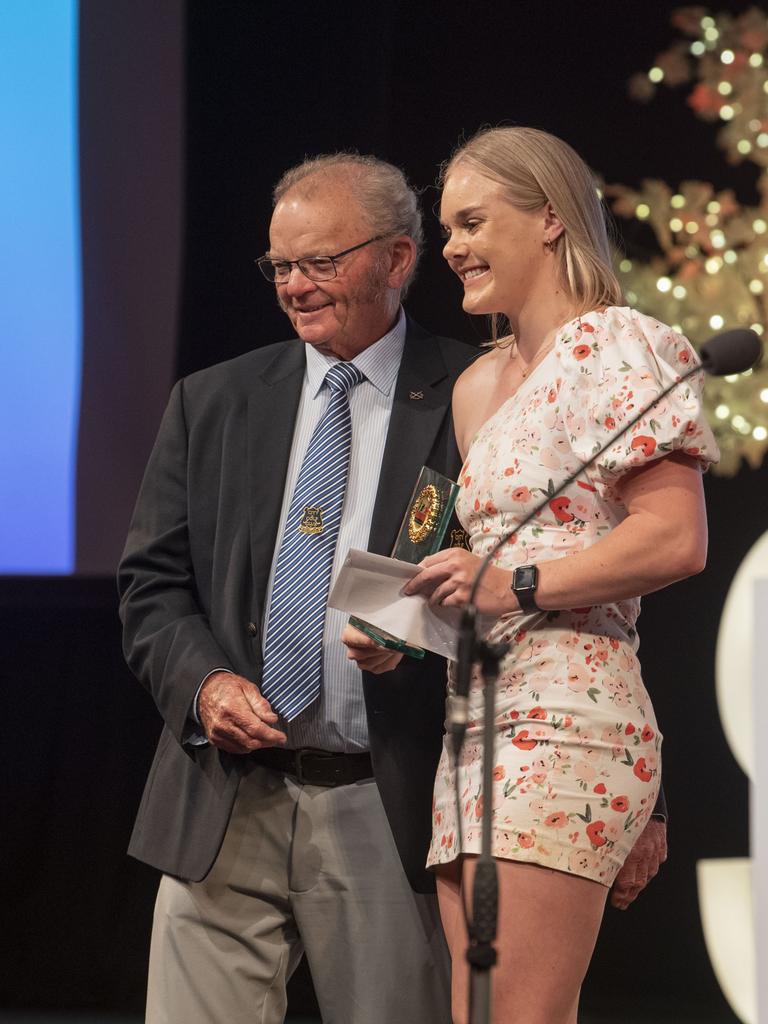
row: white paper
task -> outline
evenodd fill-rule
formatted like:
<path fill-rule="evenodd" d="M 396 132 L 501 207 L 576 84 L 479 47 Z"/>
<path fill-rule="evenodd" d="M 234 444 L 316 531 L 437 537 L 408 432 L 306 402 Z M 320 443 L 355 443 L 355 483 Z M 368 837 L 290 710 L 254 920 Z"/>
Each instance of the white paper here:
<path fill-rule="evenodd" d="M 347 612 L 396 637 L 451 659 L 456 658 L 461 609 L 431 608 L 423 595 L 402 595 L 402 587 L 421 570 L 415 564 L 384 556 L 350 548 L 327 602 L 331 607 Z"/>

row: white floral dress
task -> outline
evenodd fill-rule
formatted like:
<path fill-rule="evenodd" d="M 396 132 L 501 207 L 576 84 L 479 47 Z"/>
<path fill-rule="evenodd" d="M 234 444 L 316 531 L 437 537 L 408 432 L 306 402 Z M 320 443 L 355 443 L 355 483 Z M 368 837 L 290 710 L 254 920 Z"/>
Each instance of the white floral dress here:
<path fill-rule="evenodd" d="M 508 615 L 495 622 L 488 638 L 511 642 L 497 682 L 492 846 L 495 857 L 531 862 L 611 884 L 653 809 L 659 788 L 661 738 L 637 659 L 639 598 L 559 612 Z M 612 307 L 587 314 L 561 328 L 551 352 L 475 436 L 462 471 L 457 509 L 475 554 L 482 556 L 568 474 L 585 461 L 644 405 L 697 360 L 688 341 L 670 328 L 629 308 Z M 507 568 L 561 557 L 593 545 L 627 516 L 615 486 L 624 472 L 679 449 L 705 464 L 717 459 L 717 446 L 702 413 L 698 374 L 670 394 L 558 497 L 498 553 L 496 564 Z M 469 724 L 459 771 L 462 852 L 481 852 L 482 689 L 478 673 L 471 684 Z M 446 863 L 458 856 L 454 775 L 445 745 L 436 780 L 429 866 Z"/>

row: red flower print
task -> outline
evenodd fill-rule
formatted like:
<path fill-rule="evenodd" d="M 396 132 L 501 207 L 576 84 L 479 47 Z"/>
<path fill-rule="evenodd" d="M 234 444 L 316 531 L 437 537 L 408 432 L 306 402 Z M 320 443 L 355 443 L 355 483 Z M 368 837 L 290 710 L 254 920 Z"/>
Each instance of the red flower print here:
<path fill-rule="evenodd" d="M 615 651 L 619 649 L 619 642 L 617 638 L 611 637 L 609 641 L 611 648 Z"/>
<path fill-rule="evenodd" d="M 606 793 L 606 788 L 605 784 L 601 782 L 594 786 L 594 793 L 601 795 Z"/>
<path fill-rule="evenodd" d="M 531 497 L 531 493 L 528 487 L 522 486 L 524 487 L 519 487 L 512 491 L 511 497 L 513 501 L 522 502 L 527 502 Z"/>
<path fill-rule="evenodd" d="M 471 475 L 466 475 L 463 480 L 463 485 L 466 489 L 470 484 L 472 479 Z"/>
<path fill-rule="evenodd" d="M 481 819 L 483 811 L 483 797 L 482 795 L 477 798 L 475 809 L 475 816 L 477 820 Z"/>
<path fill-rule="evenodd" d="M 622 813 L 626 812 L 629 808 L 629 800 L 625 795 L 613 797 L 610 804 L 611 808 L 616 811 Z"/>
<path fill-rule="evenodd" d="M 487 514 L 492 515 L 497 514 L 498 510 L 494 503 L 490 500 L 485 503 L 484 509 Z"/>
<path fill-rule="evenodd" d="M 684 451 L 688 456 L 696 456 L 700 454 L 700 448 L 696 447 L 685 448 Z"/>
<path fill-rule="evenodd" d="M 519 643 L 523 641 L 527 635 L 527 631 L 523 629 L 517 631 L 514 637 L 515 642 Z"/>
<path fill-rule="evenodd" d="M 513 720 L 515 720 L 519 718 L 519 712 L 516 710 L 512 710 L 510 713 L 509 717 Z"/>
<path fill-rule="evenodd" d="M 633 439 L 630 446 L 632 450 L 641 449 L 644 456 L 648 458 L 653 454 L 656 448 L 656 440 L 652 437 L 643 435 L 639 435 Z"/>
<path fill-rule="evenodd" d="M 635 726 L 630 722 L 626 726 L 624 731 L 626 735 L 632 735 L 636 730 Z"/>
<path fill-rule="evenodd" d="M 641 740 L 644 742 L 648 742 L 653 739 L 655 734 L 653 730 L 650 726 L 646 724 L 643 728 L 641 734 Z"/>
<path fill-rule="evenodd" d="M 474 510 L 478 512 L 480 508 L 480 504 L 479 499 L 475 499 L 474 506 Z"/>
<path fill-rule="evenodd" d="M 509 466 L 504 469 L 504 475 L 506 476 L 510 476 L 514 474 L 515 470 L 513 466 Z"/>
<path fill-rule="evenodd" d="M 555 388 L 551 388 L 548 392 L 547 396 L 547 400 L 550 404 L 555 402 L 557 397 L 557 392 Z"/>
<path fill-rule="evenodd" d="M 504 779 L 506 774 L 505 767 L 502 765 L 496 765 L 493 770 L 493 779 L 496 781 L 500 781 Z"/>
<path fill-rule="evenodd" d="M 697 425 L 695 421 L 688 421 L 684 428 L 684 433 L 688 436 L 692 436 L 696 434 L 697 430 Z"/>
<path fill-rule="evenodd" d="M 633 774 L 639 779 L 644 782 L 649 782 L 652 777 L 652 772 L 647 769 L 646 764 L 646 760 L 644 757 L 640 757 L 635 763 L 633 767 Z"/>
<path fill-rule="evenodd" d="M 605 827 L 605 822 L 599 820 L 588 823 L 585 830 L 590 841 L 593 847 L 600 847 L 606 843 L 606 840 L 602 833 Z"/>
<path fill-rule="evenodd" d="M 528 712 L 527 719 L 546 720 L 548 716 L 546 711 L 542 707 L 538 706 Z"/>
<path fill-rule="evenodd" d="M 583 360 L 591 354 L 591 349 L 589 345 L 583 343 L 576 346 L 573 350 L 573 356 L 578 360 Z"/>
<path fill-rule="evenodd" d="M 612 430 L 615 428 L 616 424 L 614 417 L 610 416 L 606 416 L 605 419 L 604 424 L 607 429 Z"/>
<path fill-rule="evenodd" d="M 532 739 L 528 739 L 529 735 L 529 731 L 526 729 L 522 729 L 516 736 L 512 738 L 512 744 L 522 750 L 532 750 L 537 745 L 537 741 Z"/>
<path fill-rule="evenodd" d="M 571 503 L 571 499 L 565 496 L 561 496 L 553 499 L 549 502 L 549 506 L 555 517 L 560 523 L 567 523 L 574 520 L 574 515 L 566 510 Z"/>
<path fill-rule="evenodd" d="M 534 839 L 530 834 L 526 833 L 518 833 L 518 842 L 521 847 L 526 849 L 531 848 L 534 844 Z"/>
<path fill-rule="evenodd" d="M 679 350 L 677 354 L 680 362 L 687 365 L 690 361 L 690 352 L 684 348 Z"/>
<path fill-rule="evenodd" d="M 580 321 L 581 330 L 587 333 L 593 333 L 595 329 L 594 326 L 588 323 Z"/>
<path fill-rule="evenodd" d="M 592 485 L 588 483 L 581 481 L 577 481 L 577 485 L 583 489 L 591 492 L 596 493 L 596 488 Z"/>
<path fill-rule="evenodd" d="M 568 818 L 564 811 L 558 811 L 551 814 L 546 818 L 544 823 L 547 827 L 562 828 L 568 826 Z"/>

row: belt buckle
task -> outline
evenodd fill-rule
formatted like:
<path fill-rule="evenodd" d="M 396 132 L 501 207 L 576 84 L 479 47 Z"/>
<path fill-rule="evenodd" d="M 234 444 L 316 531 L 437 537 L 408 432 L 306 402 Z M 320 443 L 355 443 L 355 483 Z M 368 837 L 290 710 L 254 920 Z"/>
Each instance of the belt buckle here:
<path fill-rule="evenodd" d="M 296 755 L 296 777 L 300 784 L 319 785 L 323 783 L 318 783 L 316 779 L 309 778 L 305 775 L 303 763 L 305 757 L 322 757 L 324 752 L 313 748 L 298 748 L 295 753 Z"/>
<path fill-rule="evenodd" d="M 296 778 L 302 784 L 317 785 L 327 787 L 334 787 L 344 783 L 346 779 L 341 777 L 328 781 L 319 781 L 317 777 L 306 777 L 304 770 L 303 761 L 305 757 L 309 758 L 314 757 L 322 761 L 324 757 L 331 761 L 335 756 L 331 753 L 312 748 L 299 748 L 296 752 Z M 344 773 L 339 772 L 339 777 Z"/>
<path fill-rule="evenodd" d="M 307 748 L 298 748 L 295 753 L 295 765 L 296 767 L 295 776 L 298 782 L 303 785 L 306 784 L 306 780 L 304 776 L 303 767 L 303 758 L 308 752 Z"/>

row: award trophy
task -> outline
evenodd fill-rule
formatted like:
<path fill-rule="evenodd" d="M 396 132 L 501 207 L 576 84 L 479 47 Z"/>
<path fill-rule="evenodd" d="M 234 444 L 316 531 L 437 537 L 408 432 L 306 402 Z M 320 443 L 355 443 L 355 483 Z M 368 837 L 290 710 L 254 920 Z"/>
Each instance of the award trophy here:
<path fill-rule="evenodd" d="M 440 549 L 453 513 L 459 486 L 444 475 L 422 466 L 390 557 L 413 563 L 417 563 Z M 352 615 L 349 624 L 369 636 L 377 645 L 418 658 L 424 658 L 425 651 Z M 451 531 L 452 546 L 465 546 L 461 539 L 465 536 L 458 528 Z"/>

